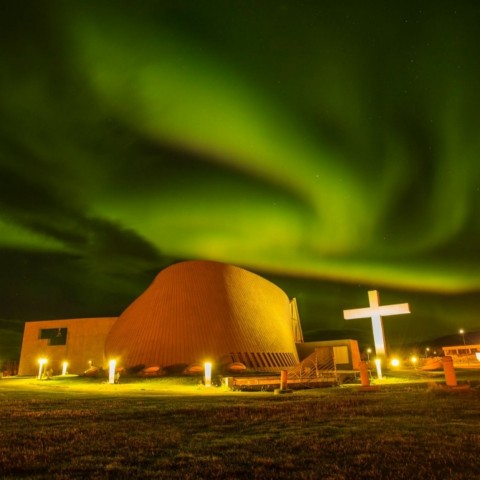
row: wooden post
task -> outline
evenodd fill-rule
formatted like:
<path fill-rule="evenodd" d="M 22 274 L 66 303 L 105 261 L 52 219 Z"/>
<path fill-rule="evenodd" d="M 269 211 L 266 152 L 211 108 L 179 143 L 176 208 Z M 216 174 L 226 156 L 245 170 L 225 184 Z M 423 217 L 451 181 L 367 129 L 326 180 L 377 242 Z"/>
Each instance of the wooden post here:
<path fill-rule="evenodd" d="M 445 356 L 442 361 L 445 377 L 447 387 L 448 386 L 455 387 L 457 386 L 457 382 L 455 370 L 453 364 L 453 360 L 451 356 Z"/>
<path fill-rule="evenodd" d="M 363 387 L 368 387 L 370 384 L 369 374 L 368 370 L 368 366 L 367 362 L 363 361 L 362 360 L 359 364 L 360 375 L 361 383 Z"/>
<path fill-rule="evenodd" d="M 287 394 L 292 393 L 292 389 L 288 389 L 288 381 L 287 370 L 281 370 L 280 375 L 280 388 L 276 388 L 274 391 L 274 395 L 281 394 Z"/>

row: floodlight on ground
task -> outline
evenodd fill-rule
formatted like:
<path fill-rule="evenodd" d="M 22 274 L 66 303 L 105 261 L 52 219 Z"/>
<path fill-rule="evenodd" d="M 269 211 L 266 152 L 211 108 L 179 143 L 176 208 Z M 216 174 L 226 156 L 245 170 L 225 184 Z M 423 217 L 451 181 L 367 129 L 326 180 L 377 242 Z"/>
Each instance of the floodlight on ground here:
<path fill-rule="evenodd" d="M 47 363 L 47 359 L 45 358 L 40 358 L 38 361 L 39 364 L 38 379 L 41 379 L 42 377 L 44 365 Z"/>
<path fill-rule="evenodd" d="M 377 373 L 378 380 L 383 378 L 382 374 L 381 363 L 381 359 L 376 357 L 375 362 Z"/>
<path fill-rule="evenodd" d="M 115 359 L 111 359 L 109 362 L 109 382 L 110 384 L 114 384 L 115 382 L 116 364 L 116 360 Z"/>
<path fill-rule="evenodd" d="M 62 365 L 62 376 L 65 376 L 67 374 L 68 362 L 66 361 L 64 361 Z"/>
<path fill-rule="evenodd" d="M 418 358 L 416 356 L 412 356 L 410 359 L 410 362 L 415 365 L 418 361 Z"/>
<path fill-rule="evenodd" d="M 211 385 L 211 379 L 212 367 L 212 363 L 210 362 L 205 362 L 204 365 L 205 385 L 205 386 L 210 387 Z"/>
<path fill-rule="evenodd" d="M 475 354 L 476 356 L 476 358 L 479 362 L 480 360 L 480 352 L 476 352 Z"/>
<path fill-rule="evenodd" d="M 391 358 L 390 365 L 393 367 L 399 367 L 400 365 L 400 360 L 397 358 L 393 358 L 392 360 Z"/>

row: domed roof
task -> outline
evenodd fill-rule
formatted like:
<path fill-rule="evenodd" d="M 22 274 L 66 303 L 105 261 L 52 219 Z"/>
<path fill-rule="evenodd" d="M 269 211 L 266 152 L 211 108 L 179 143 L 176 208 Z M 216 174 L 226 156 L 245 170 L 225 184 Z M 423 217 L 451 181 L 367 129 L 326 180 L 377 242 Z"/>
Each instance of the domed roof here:
<path fill-rule="evenodd" d="M 294 339 L 288 297 L 280 288 L 259 276 L 241 268 L 216 262 L 190 261 L 173 265 L 160 272 L 148 289 L 125 310 L 113 326 L 107 338 L 105 349 L 106 357 L 118 357 L 120 364 L 126 367 L 143 364 L 147 366 L 158 365 L 164 367 L 189 364 L 209 360 L 226 364 L 239 361 L 253 368 L 294 365 L 298 360 Z"/>

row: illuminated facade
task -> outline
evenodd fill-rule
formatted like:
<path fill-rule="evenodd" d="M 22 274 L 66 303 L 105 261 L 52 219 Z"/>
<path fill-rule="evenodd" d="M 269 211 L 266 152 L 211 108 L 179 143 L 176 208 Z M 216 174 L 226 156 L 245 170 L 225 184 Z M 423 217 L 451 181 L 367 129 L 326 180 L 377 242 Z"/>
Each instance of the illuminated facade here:
<path fill-rule="evenodd" d="M 38 358 L 45 358 L 55 374 L 61 374 L 64 362 L 68 362 L 68 372 L 73 373 L 82 373 L 91 365 L 105 366 L 104 347 L 106 336 L 116 321 L 116 316 L 108 318 L 89 318 L 52 320 L 29 322 L 25 324 L 18 375 L 33 375 L 35 370 L 38 370 Z"/>
<path fill-rule="evenodd" d="M 253 369 L 277 369 L 296 365 L 298 361 L 294 335 L 294 323 L 291 315 L 290 300 L 282 290 L 262 277 L 237 267 L 215 262 L 194 261 L 178 263 L 162 271 L 146 291 L 122 313 L 108 335 L 105 346 L 107 357 L 119 357 L 124 365 L 159 365 L 165 368 L 209 360 L 218 365 L 226 365 L 238 361 Z"/>
<path fill-rule="evenodd" d="M 297 365 L 299 361 L 296 344 L 304 342 L 295 301 L 291 301 L 282 290 L 262 277 L 238 267 L 215 262 L 191 261 L 173 265 L 160 272 L 151 285 L 117 318 L 53 320 L 26 323 L 19 369 L 19 375 L 34 375 L 38 369 L 37 358 L 46 357 L 57 375 L 64 361 L 69 361 L 69 373 L 82 373 L 90 363 L 106 368 L 109 359 L 115 358 L 120 366 L 127 368 L 142 366 L 149 367 L 159 366 L 163 369 L 174 371 L 195 363 L 202 363 L 208 360 L 221 367 L 240 363 L 252 370 L 276 371 Z"/>

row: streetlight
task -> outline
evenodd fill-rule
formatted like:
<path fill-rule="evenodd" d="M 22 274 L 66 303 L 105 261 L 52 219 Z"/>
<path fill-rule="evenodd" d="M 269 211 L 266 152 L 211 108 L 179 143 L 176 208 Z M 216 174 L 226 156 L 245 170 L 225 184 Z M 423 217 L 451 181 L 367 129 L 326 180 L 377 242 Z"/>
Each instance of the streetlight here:
<path fill-rule="evenodd" d="M 372 349 L 371 348 L 367 348 L 366 353 L 367 351 L 367 359 L 368 363 L 370 359 L 370 354 L 372 353 Z"/>
<path fill-rule="evenodd" d="M 425 349 L 425 358 L 427 358 L 428 354 L 428 353 L 430 350 L 429 346 L 428 348 L 427 346 Z"/>
<path fill-rule="evenodd" d="M 411 364 L 413 365 L 414 369 L 416 369 L 416 364 L 418 360 L 416 356 L 412 356 L 410 359 Z"/>
<path fill-rule="evenodd" d="M 464 329 L 460 329 L 459 332 L 460 335 L 462 336 L 463 344 L 466 345 L 465 337 L 465 333 Z"/>

